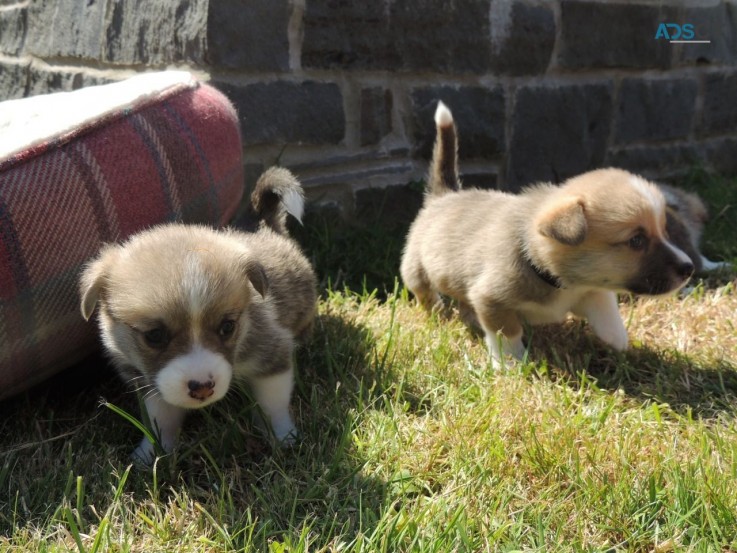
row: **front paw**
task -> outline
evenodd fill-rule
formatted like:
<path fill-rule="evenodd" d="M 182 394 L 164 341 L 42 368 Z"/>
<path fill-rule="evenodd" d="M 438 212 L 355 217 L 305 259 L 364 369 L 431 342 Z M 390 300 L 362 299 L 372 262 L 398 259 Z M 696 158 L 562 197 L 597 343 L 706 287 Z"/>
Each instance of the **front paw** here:
<path fill-rule="evenodd" d="M 131 454 L 131 460 L 137 464 L 146 467 L 152 466 L 156 456 L 154 446 L 145 436 Z"/>

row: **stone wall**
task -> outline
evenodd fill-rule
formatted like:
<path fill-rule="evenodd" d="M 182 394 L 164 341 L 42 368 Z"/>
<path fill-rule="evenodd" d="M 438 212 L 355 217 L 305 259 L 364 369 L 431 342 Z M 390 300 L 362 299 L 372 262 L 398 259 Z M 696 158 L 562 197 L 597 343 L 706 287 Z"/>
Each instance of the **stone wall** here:
<path fill-rule="evenodd" d="M 103 83 L 137 72 L 170 67 L 189 68 L 225 92 L 237 106 L 242 121 L 247 175 L 252 181 L 263 167 L 277 162 L 294 170 L 302 179 L 313 202 L 337 202 L 350 214 L 359 189 L 412 182 L 424 176 L 434 134 L 432 116 L 437 99 L 443 99 L 452 109 L 459 127 L 462 172 L 466 184 L 514 190 L 533 180 L 559 180 L 591 168 L 615 164 L 659 179 L 675 176 L 698 164 L 725 173 L 737 174 L 737 5 L 736 1 L 465 0 L 388 0 L 363 2 L 347 0 L 0 0 L 0 97 L 12 98 Z M 656 36 L 659 23 L 694 24 L 697 39 L 712 41 L 708 44 L 675 44 Z"/>

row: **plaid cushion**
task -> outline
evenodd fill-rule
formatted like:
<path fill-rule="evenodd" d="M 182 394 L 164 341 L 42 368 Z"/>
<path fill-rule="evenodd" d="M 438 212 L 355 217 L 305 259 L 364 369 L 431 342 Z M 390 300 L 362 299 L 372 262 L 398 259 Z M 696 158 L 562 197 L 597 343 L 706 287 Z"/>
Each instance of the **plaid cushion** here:
<path fill-rule="evenodd" d="M 237 117 L 232 105 L 221 93 L 206 85 L 174 88 L 171 92 L 126 109 L 62 138 L 36 145 L 0 163 L 0 398 L 10 396 L 77 362 L 96 347 L 96 326 L 81 319 L 76 282 L 83 264 L 98 251 L 102 243 L 121 240 L 142 229 L 167 221 L 196 222 L 223 225 L 232 217 L 243 193 L 243 178 L 241 140 Z"/>

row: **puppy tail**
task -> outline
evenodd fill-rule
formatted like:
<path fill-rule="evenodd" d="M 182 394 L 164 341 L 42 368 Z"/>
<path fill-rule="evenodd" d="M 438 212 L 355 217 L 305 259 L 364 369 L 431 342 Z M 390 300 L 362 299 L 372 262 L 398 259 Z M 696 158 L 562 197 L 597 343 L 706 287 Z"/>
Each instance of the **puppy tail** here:
<path fill-rule="evenodd" d="M 250 218 L 257 220 L 259 226 L 265 225 L 281 234 L 287 234 L 286 223 L 287 212 L 301 223 L 304 210 L 304 194 L 302 186 L 296 177 L 287 168 L 273 167 L 265 171 L 259 178 L 251 195 Z"/>
<path fill-rule="evenodd" d="M 439 101 L 435 114 L 436 130 L 436 138 L 428 180 L 427 191 L 429 195 L 441 195 L 446 193 L 461 190 L 461 183 L 458 175 L 457 144 L 457 136 L 456 129 L 452 114 L 443 102 Z"/>

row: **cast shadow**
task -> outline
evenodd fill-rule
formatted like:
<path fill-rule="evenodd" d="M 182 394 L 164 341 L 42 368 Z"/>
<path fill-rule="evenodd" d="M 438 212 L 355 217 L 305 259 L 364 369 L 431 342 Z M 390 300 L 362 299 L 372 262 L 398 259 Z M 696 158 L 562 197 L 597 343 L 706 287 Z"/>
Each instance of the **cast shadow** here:
<path fill-rule="evenodd" d="M 623 353 L 614 351 L 595 337 L 582 321 L 568 321 L 561 325 L 550 325 L 535 327 L 531 334 L 530 360 L 546 360 L 549 378 L 564 381 L 572 387 L 579 387 L 581 375 L 593 380 L 600 389 L 612 391 L 621 390 L 629 397 L 639 402 L 655 402 L 668 405 L 679 415 L 705 419 L 737 415 L 737 367 L 724 360 L 708 365 L 676 351 L 658 349 L 649 344 L 638 345 Z"/>
<path fill-rule="evenodd" d="M 132 467 L 124 491 L 143 504 L 154 499 L 166 506 L 184 491 L 207 508 L 225 503 L 232 514 L 248 513 L 264 536 L 298 539 L 299 529 L 320 519 L 340 521 L 341 535 L 350 542 L 359 532 L 370 533 L 386 507 L 387 483 L 379 478 L 362 474 L 365 462 L 354 451 L 352 437 L 358 414 L 369 409 L 385 409 L 381 394 L 397 380 L 391 365 L 377 348 L 371 330 L 341 314 L 320 313 L 311 340 L 295 353 L 298 372 L 292 406 L 300 437 L 295 445 L 282 449 L 268 439 L 253 419 L 255 404 L 247 390 L 233 389 L 223 400 L 206 409 L 188 414 L 178 452 L 158 459 L 155 470 Z M 50 517 L 59 516 L 59 505 L 75 505 L 74 480 L 78 475 L 84 479 L 85 493 L 81 517 L 88 522 L 99 522 L 92 510 L 103 514 L 113 500 L 111 492 L 131 463 L 129 455 L 142 436 L 125 418 L 101 405 L 101 398 L 139 418 L 138 397 L 124 386 L 106 361 L 99 354 L 16 398 L 0 403 L 3 439 L 0 448 L 0 483 L 8 493 L 0 496 L 0 535 L 10 535 L 18 527 L 44 527 Z M 408 388 L 403 390 L 407 403 L 422 411 L 421 394 Z M 244 534 L 233 535 L 233 546 L 246 546 Z"/>

